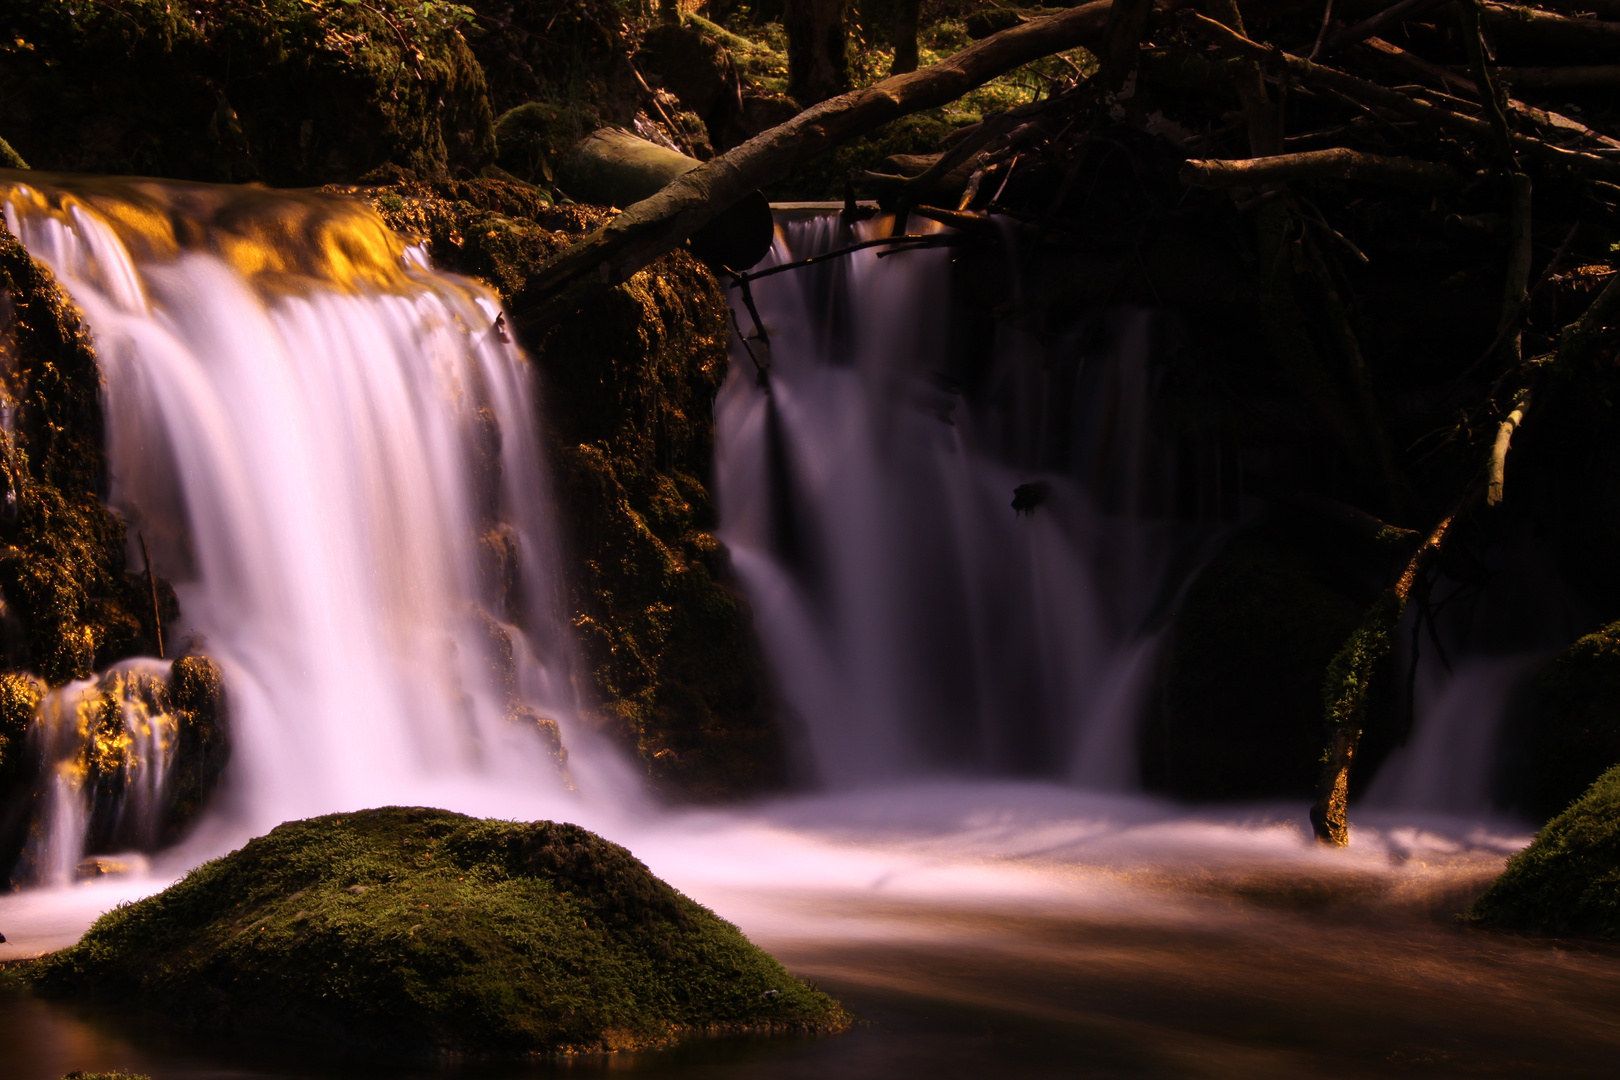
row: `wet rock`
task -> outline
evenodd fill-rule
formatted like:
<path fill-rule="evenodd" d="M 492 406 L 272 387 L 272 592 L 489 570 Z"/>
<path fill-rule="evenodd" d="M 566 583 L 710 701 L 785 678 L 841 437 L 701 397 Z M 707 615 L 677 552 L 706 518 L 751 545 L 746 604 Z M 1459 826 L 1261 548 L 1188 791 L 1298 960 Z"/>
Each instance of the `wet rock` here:
<path fill-rule="evenodd" d="M 107 876 L 121 876 L 130 872 L 133 867 L 131 863 L 100 857 L 81 860 L 75 868 L 75 878 L 79 881 L 92 880 Z"/>
<path fill-rule="evenodd" d="M 5 476 L 4 513 L 0 515 L 0 639 L 5 647 L 0 669 L 31 671 L 52 686 L 84 677 L 126 656 L 156 653 L 156 621 L 177 618 L 178 606 L 168 582 L 157 579 L 158 611 L 145 578 L 127 565 L 125 524 L 101 502 L 106 476 L 96 356 L 80 313 L 44 266 L 35 262 L 9 232 L 0 232 L 0 392 L 0 470 Z"/>
<path fill-rule="evenodd" d="M 566 151 L 601 123 L 598 112 L 586 104 L 573 108 L 544 101 L 535 101 L 522 104 L 502 114 L 496 123 L 497 161 L 501 168 L 519 179 L 532 184 L 551 184 L 556 180 L 555 165 Z"/>
<path fill-rule="evenodd" d="M 71 995 L 158 1011 L 173 1021 L 239 1036 L 298 1031 L 302 1037 L 421 1055 L 517 1056 L 635 1049 L 705 1034 L 833 1031 L 848 1025 L 838 1003 L 799 982 L 732 927 L 656 878 L 627 851 L 571 824 L 482 821 L 435 809 L 385 808 L 289 823 L 198 869 L 167 891 L 104 915 L 79 943 L 29 969 L 36 988 L 49 995 Z"/>
<path fill-rule="evenodd" d="M 0 723 L 15 734 L 6 739 L 16 761 L 0 762 L 0 835 L 0 870 L 16 881 L 38 880 L 47 874 L 39 817 L 49 784 L 64 784 L 85 810 L 85 848 L 93 852 L 155 850 L 178 840 L 206 807 L 229 755 L 225 700 L 219 667 L 204 656 L 178 659 L 166 669 L 159 661 L 135 661 L 48 694 L 38 681 L 19 674 L 0 675 Z M 123 871 L 122 864 L 93 856 L 77 865 L 79 879 Z"/>
<path fill-rule="evenodd" d="M 259 180 L 285 186 L 355 179 L 383 162 L 393 162 L 422 177 L 439 177 L 460 166 L 475 170 L 493 157 L 492 118 L 484 77 L 448 7 L 395 0 L 323 5 L 290 0 L 223 0 L 196 7 L 153 0 L 125 0 L 73 6 L 49 0 L 17 0 L 7 6 L 6 40 L 0 43 L 0 129 L 34 168 L 229 181 Z"/>

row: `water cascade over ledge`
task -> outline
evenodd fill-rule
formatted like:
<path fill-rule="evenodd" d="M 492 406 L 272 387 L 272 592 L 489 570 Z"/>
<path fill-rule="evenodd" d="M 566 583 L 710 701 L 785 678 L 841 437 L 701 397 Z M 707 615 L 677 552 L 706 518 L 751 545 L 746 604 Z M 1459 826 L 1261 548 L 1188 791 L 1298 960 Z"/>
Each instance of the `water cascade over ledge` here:
<path fill-rule="evenodd" d="M 308 814 L 406 801 L 477 807 L 485 789 L 514 788 L 537 810 L 590 779 L 587 758 L 564 763 L 558 735 L 573 743 L 572 651 L 562 622 L 533 376 L 500 324 L 498 301 L 485 287 L 434 270 L 359 203 L 322 196 L 148 182 L 50 179 L 4 192 L 6 225 L 50 268 L 87 317 L 101 362 L 111 504 L 128 522 L 131 567 L 141 568 L 144 544 L 155 572 L 174 583 L 182 614 L 167 651 L 207 654 L 226 674 L 233 753 L 215 828 L 240 838 Z M 76 778 L 69 724 L 52 724 L 47 767 L 57 771 L 35 876 L 60 882 L 80 856 L 89 795 Z M 143 783 L 161 783 L 166 742 L 158 726 L 130 721 Z M 73 683 L 46 701 L 46 714 L 72 713 L 89 686 Z M 222 836 L 199 843 L 219 851 Z"/>
<path fill-rule="evenodd" d="M 880 252 L 872 249 L 761 279 L 751 289 L 768 342 L 739 343 L 718 405 L 719 485 L 727 540 L 758 611 L 761 632 L 822 780 L 840 787 L 931 773 L 1047 777 L 1105 791 L 1137 788 L 1137 728 L 1167 608 L 1221 515 L 1220 447 L 1210 447 L 1191 476 L 1156 423 L 1156 355 L 1175 328 L 1140 309 L 1093 314 L 1047 333 L 1009 322 L 985 345 L 965 345 L 941 304 L 950 294 L 950 251 Z M 830 215 L 783 223 L 769 268 L 887 234 L 889 218 L 852 225 Z M 1178 483 L 1201 503 L 1177 521 Z M 756 334 L 738 302 L 742 330 Z"/>

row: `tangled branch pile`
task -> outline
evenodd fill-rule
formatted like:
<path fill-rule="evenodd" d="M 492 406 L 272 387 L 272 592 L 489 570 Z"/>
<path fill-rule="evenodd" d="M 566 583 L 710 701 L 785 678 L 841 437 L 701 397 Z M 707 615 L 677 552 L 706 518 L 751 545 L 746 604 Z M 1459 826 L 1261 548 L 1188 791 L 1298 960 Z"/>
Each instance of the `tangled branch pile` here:
<path fill-rule="evenodd" d="M 1432 627 L 1434 583 L 1482 581 L 1516 559 L 1545 562 L 1592 627 L 1620 616 L 1620 453 L 1614 421 L 1620 149 L 1611 98 L 1620 62 L 1620 7 L 1569 0 L 1534 8 L 1473 0 L 1278 3 L 1103 1 L 1053 15 L 994 12 L 976 21 L 985 39 L 944 62 L 831 100 L 709 162 L 554 258 L 530 283 L 552 299 L 530 315 L 540 325 L 664 251 L 746 190 L 789 174 L 812 155 L 915 109 L 933 106 L 1017 64 L 1084 44 L 1098 59 L 1040 100 L 954 132 L 934 154 L 895 157 L 850 179 L 900 215 L 935 218 L 971 238 L 1002 234 L 991 214 L 1023 231 L 1024 292 L 1015 297 L 959 259 L 959 319 L 1043 318 L 1084 305 L 1141 304 L 1180 313 L 1202 353 L 1168 392 L 1233 453 L 1245 493 L 1336 532 L 1350 551 L 1332 571 L 1362 611 L 1313 675 L 1323 697 L 1305 739 L 1319 755 L 1314 821 L 1322 840 L 1344 844 L 1351 773 L 1367 729 L 1376 753 L 1401 740 L 1411 704 L 1382 709 L 1378 683 L 1400 684 L 1390 656 L 1396 628 Z M 1202 720 L 1176 714 L 1174 670 L 1168 710 L 1155 735 L 1169 774 L 1200 747 L 1188 730 Z M 1162 783 L 1190 794 L 1254 794 L 1169 776 Z M 1612 761 L 1593 758 L 1586 783 Z"/>

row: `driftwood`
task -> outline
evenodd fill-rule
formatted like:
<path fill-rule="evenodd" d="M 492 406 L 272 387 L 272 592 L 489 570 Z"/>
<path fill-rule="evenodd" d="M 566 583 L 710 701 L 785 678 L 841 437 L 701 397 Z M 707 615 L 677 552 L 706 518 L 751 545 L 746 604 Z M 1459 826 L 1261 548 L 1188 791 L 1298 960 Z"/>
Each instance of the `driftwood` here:
<path fill-rule="evenodd" d="M 1504 82 L 1510 85 L 1536 89 L 1567 89 L 1620 87 L 1620 65 L 1601 66 L 1541 67 L 1504 67 L 1498 69 L 1498 73 Z"/>
<path fill-rule="evenodd" d="M 901 116 L 949 102 L 998 75 L 1046 55 L 1098 41 L 1104 29 L 1112 0 L 1097 1 L 1029 22 L 987 37 L 929 68 L 888 78 L 870 87 L 830 99 L 685 174 L 546 262 L 529 281 L 520 299 L 519 324 L 530 333 L 543 330 L 677 246 L 727 208 L 759 188 L 789 174 L 799 163 Z"/>
<path fill-rule="evenodd" d="M 1426 60 L 1376 37 L 1369 37 L 1363 45 L 1390 65 L 1401 70 L 1408 75 L 1429 80 L 1449 92 L 1460 92 L 1478 99 L 1480 90 L 1474 80 Z M 1535 107 L 1508 96 L 1505 103 L 1509 112 L 1540 127 L 1558 133 L 1576 136 L 1609 148 L 1620 148 L 1620 141 L 1592 130 L 1583 124 L 1555 111 Z M 1511 69 L 1496 70 L 1497 79 L 1504 84 L 1510 81 L 1507 76 Z M 1620 68 L 1616 68 L 1617 83 L 1620 83 Z M 1559 69 L 1521 69 L 1526 70 L 1563 70 Z M 1569 69 L 1574 70 L 1602 70 L 1598 69 Z"/>
<path fill-rule="evenodd" d="M 1490 145 L 1498 136 L 1491 123 L 1423 101 L 1375 83 L 1253 41 L 1216 21 L 1191 12 L 1182 12 L 1187 24 L 1212 42 L 1221 51 L 1257 61 L 1274 70 L 1285 73 L 1302 83 L 1321 86 L 1372 106 L 1388 109 L 1427 123 L 1436 128 L 1470 136 Z M 1550 163 L 1563 165 L 1579 173 L 1612 182 L 1620 182 L 1620 161 L 1566 149 L 1520 133 L 1512 133 L 1510 141 L 1515 150 L 1526 151 Z"/>
<path fill-rule="evenodd" d="M 1401 157 L 1388 157 L 1357 152 L 1343 147 L 1248 159 L 1228 160 L 1189 160 L 1181 169 L 1180 180 L 1189 185 L 1216 188 L 1255 187 L 1266 184 L 1308 179 L 1338 178 L 1426 190 L 1461 186 L 1464 178 L 1450 166 Z"/>
<path fill-rule="evenodd" d="M 1514 40 L 1547 48 L 1585 52 L 1611 52 L 1620 46 L 1620 24 L 1591 19 L 1566 16 L 1525 6 L 1493 3 L 1479 3 L 1481 17 L 1495 39 Z"/>
<path fill-rule="evenodd" d="M 1338 847 L 1348 845 L 1348 777 L 1359 744 L 1373 672 L 1390 650 L 1393 635 L 1414 590 L 1438 554 L 1457 517 L 1475 496 L 1471 490 L 1457 507 L 1436 525 L 1409 559 L 1399 579 L 1376 601 L 1357 629 L 1330 663 L 1325 684 L 1330 737 L 1316 804 L 1309 813 L 1317 838 Z"/>

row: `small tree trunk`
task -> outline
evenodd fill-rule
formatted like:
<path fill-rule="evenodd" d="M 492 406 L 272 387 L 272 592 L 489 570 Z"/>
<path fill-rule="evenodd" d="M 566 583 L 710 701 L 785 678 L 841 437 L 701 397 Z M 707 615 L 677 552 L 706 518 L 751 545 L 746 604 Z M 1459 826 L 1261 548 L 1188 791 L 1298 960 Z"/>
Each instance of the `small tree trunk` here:
<path fill-rule="evenodd" d="M 905 74 L 916 70 L 919 62 L 917 37 L 920 11 L 920 0 L 896 0 L 893 36 L 894 56 L 891 74 Z"/>
<path fill-rule="evenodd" d="M 845 24 L 847 0 L 787 0 L 783 26 L 788 36 L 789 95 L 803 107 L 814 105 L 850 90 L 847 34 Z"/>

